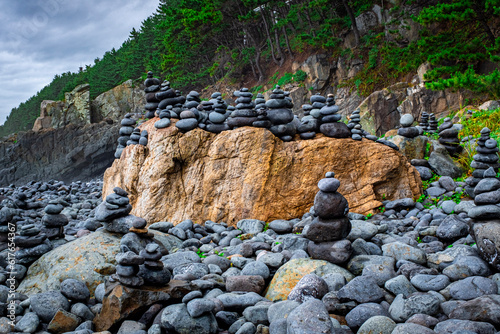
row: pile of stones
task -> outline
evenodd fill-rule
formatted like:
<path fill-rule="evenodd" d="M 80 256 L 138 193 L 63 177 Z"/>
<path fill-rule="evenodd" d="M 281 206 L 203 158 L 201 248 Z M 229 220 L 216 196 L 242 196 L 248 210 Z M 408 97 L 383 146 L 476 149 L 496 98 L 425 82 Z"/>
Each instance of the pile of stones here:
<path fill-rule="evenodd" d="M 121 127 L 119 131 L 118 145 L 115 154 L 115 158 L 119 159 L 120 158 L 124 148 L 126 147 L 129 140 L 134 130 L 134 126 L 137 124 L 136 120 L 132 118 L 132 113 L 127 113 L 121 123 Z"/>
<path fill-rule="evenodd" d="M 144 82 L 145 89 L 144 90 L 145 94 L 146 104 L 144 108 L 146 109 L 145 117 L 150 119 L 155 117 L 155 111 L 158 109 L 160 100 L 155 94 L 160 91 L 161 83 L 160 79 L 153 77 L 153 72 L 149 71 L 147 74 L 147 78 Z"/>
<path fill-rule="evenodd" d="M 233 96 L 237 96 L 235 109 L 227 119 L 228 126 L 232 129 L 245 126 L 252 126 L 253 122 L 258 121 L 257 117 L 258 115 L 255 109 L 255 105 L 252 100 L 253 94 L 249 92 L 247 88 L 243 88 L 239 91 L 235 91 Z"/>
<path fill-rule="evenodd" d="M 170 106 L 172 106 L 172 112 L 178 115 L 182 109 L 182 107 L 186 100 L 186 97 L 182 96 L 179 90 L 173 90 L 170 86 L 170 82 L 164 81 L 161 85 L 160 92 L 156 93 L 156 97 L 160 101 L 158 105 L 157 116 L 163 110 L 167 109 Z M 172 114 L 173 119 L 178 117 L 174 117 L 176 116 Z"/>
<path fill-rule="evenodd" d="M 423 131 L 427 131 L 429 124 L 429 115 L 426 111 L 422 112 L 419 124 L 419 126 L 422 130 Z"/>
<path fill-rule="evenodd" d="M 198 122 L 197 115 L 199 118 L 199 111 L 195 108 L 190 108 L 192 109 L 183 110 L 180 114 L 180 120 L 175 123 L 175 125 L 181 132 L 185 133 L 194 129 L 198 128 Z"/>
<path fill-rule="evenodd" d="M 432 133 L 436 133 L 438 128 L 438 121 L 437 121 L 435 116 L 434 113 L 430 113 L 432 114 L 429 114 L 429 119 L 427 128 L 427 132 Z"/>
<path fill-rule="evenodd" d="M 319 181 L 318 186 L 320 190 L 316 195 L 314 202 L 314 211 L 315 217 L 311 224 L 304 227 L 303 236 L 311 241 L 308 246 L 308 251 L 312 258 L 324 260 L 337 264 L 345 263 L 352 254 L 351 242 L 345 239 L 351 230 L 351 224 L 347 216 L 349 210 L 347 201 L 337 190 L 340 185 L 340 181 L 334 177 L 334 172 L 327 172 L 324 179 Z"/>
<path fill-rule="evenodd" d="M 483 177 L 486 170 L 491 167 L 497 174 L 500 167 L 498 153 L 498 144 L 495 139 L 490 138 L 490 130 L 485 127 L 480 131 L 480 137 L 477 141 L 477 147 L 476 149 L 477 153 L 473 156 L 473 160 L 470 165 L 474 170 L 471 177 L 466 180 L 468 186 L 467 189 L 469 196 L 474 197 L 474 192 L 473 190 Z"/>
<path fill-rule="evenodd" d="M 293 138 L 296 132 L 296 127 L 293 122 L 294 116 L 290 108 L 294 107 L 292 103 L 280 86 L 276 86 L 271 95 L 269 100 L 266 101 L 267 113 L 267 117 L 272 125 L 269 129 L 273 134 L 285 142 L 293 140 Z"/>
<path fill-rule="evenodd" d="M 335 102 L 333 94 L 329 94 L 326 100 L 326 105 L 320 109 L 320 122 L 321 124 L 319 129 L 321 133 L 328 137 L 337 138 L 347 138 L 351 137 L 351 132 L 345 123 L 339 122 L 341 119 L 341 115 L 337 113 L 339 109 L 335 104 Z M 314 102 L 313 105 L 314 108 Z"/>
<path fill-rule="evenodd" d="M 460 141 L 458 137 L 458 132 L 459 134 L 458 128 L 454 127 L 453 123 L 450 118 L 445 118 L 443 122 L 439 128 L 439 143 L 443 145 L 449 153 L 450 155 L 455 156 L 459 154 L 463 149 L 460 145 Z"/>
<path fill-rule="evenodd" d="M 413 126 L 412 125 L 414 121 L 414 117 L 410 114 L 406 114 L 401 116 L 400 121 L 401 126 L 398 130 L 397 134 L 406 138 L 414 138 L 418 136 L 419 136 L 420 132 L 418 128 Z"/>
<path fill-rule="evenodd" d="M 105 200 L 95 210 L 95 219 L 100 222 L 101 222 L 105 229 L 111 232 L 126 234 L 131 226 L 134 216 L 129 215 L 132 209 L 132 207 L 129 202 L 128 193 L 124 190 L 118 187 L 115 187 L 112 194 L 108 195 Z"/>
<path fill-rule="evenodd" d="M 165 109 L 160 111 L 158 116 L 161 120 L 156 121 L 154 125 L 155 128 L 160 129 L 166 128 L 170 126 L 171 122 L 172 114 L 175 114 L 176 117 L 177 115 L 173 111 L 173 106 L 169 106 Z"/>
<path fill-rule="evenodd" d="M 43 226 L 43 233 L 46 234 L 49 239 L 64 238 L 64 226 L 68 225 L 69 220 L 67 216 L 61 213 L 64 207 L 57 201 L 50 201 L 48 205 L 44 209 L 45 214 L 42 219 Z"/>
<path fill-rule="evenodd" d="M 29 224 L 21 226 L 14 240 L 15 244 L 20 249 L 15 252 L 16 262 L 23 265 L 28 265 L 37 260 L 42 255 L 50 251 L 53 247 L 45 233 L 41 233 L 41 229 L 35 224 Z"/>
<path fill-rule="evenodd" d="M 213 103 L 213 111 L 208 114 L 208 121 L 206 126 L 206 130 L 213 133 L 219 133 L 223 131 L 230 130 L 229 125 L 225 122 L 228 115 L 226 115 L 227 111 L 227 105 L 220 94 L 221 93 L 215 93 L 211 96 L 216 100 Z"/>
<path fill-rule="evenodd" d="M 360 111 L 361 110 L 357 109 L 350 115 L 349 120 L 347 125 L 351 132 L 351 138 L 355 140 L 361 140 L 365 136 L 360 123 Z"/>

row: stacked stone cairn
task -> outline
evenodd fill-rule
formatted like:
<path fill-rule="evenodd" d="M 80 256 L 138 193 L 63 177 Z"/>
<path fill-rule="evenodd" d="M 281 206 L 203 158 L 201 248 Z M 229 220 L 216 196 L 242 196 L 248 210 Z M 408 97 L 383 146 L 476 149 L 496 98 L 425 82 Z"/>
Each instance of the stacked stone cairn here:
<path fill-rule="evenodd" d="M 147 130 L 142 130 L 141 133 L 140 137 L 139 142 L 140 145 L 147 146 L 148 142 L 148 134 Z"/>
<path fill-rule="evenodd" d="M 115 187 L 112 194 L 108 195 L 105 200 L 95 209 L 95 218 L 102 223 L 105 229 L 111 232 L 124 234 L 127 233 L 133 221 L 136 217 L 129 215 L 129 214 L 133 207 L 129 203 L 128 193 L 124 190 L 118 187 Z"/>
<path fill-rule="evenodd" d="M 156 121 L 154 125 L 156 129 L 160 129 L 167 128 L 171 123 L 172 114 L 175 114 L 176 117 L 177 115 L 173 110 L 173 106 L 169 105 L 166 109 L 160 111 L 158 117 L 159 115 L 160 120 Z"/>
<path fill-rule="evenodd" d="M 230 130 L 230 128 L 225 121 L 226 121 L 227 105 L 223 99 L 221 95 L 216 95 L 215 100 L 213 103 L 213 111 L 208 114 L 208 120 L 206 130 L 213 133 L 219 133 L 223 131 Z M 215 93 L 211 96 L 214 97 Z"/>
<path fill-rule="evenodd" d="M 51 200 L 44 210 L 45 214 L 42 218 L 42 223 L 44 226 L 42 232 L 46 234 L 49 239 L 64 238 L 64 226 L 68 225 L 69 221 L 67 216 L 61 213 L 63 209 L 63 206 L 57 202 Z"/>
<path fill-rule="evenodd" d="M 36 260 L 42 255 L 53 249 L 52 248 L 52 245 L 47 237 L 46 233 L 41 233 L 41 229 L 34 224 L 27 224 L 22 226 L 19 230 L 19 235 L 16 235 L 14 242 L 19 249 L 15 254 L 16 262 L 23 265 L 32 263 Z"/>
<path fill-rule="evenodd" d="M 427 128 L 427 132 L 432 133 L 436 133 L 438 128 L 438 122 L 436 119 L 434 114 L 432 113 L 430 114 L 429 115 L 429 119 Z"/>
<path fill-rule="evenodd" d="M 267 113 L 267 117 L 272 124 L 271 128 L 268 129 L 283 141 L 291 141 L 296 133 L 296 126 L 294 122 L 294 116 L 291 110 L 293 106 L 290 99 L 286 96 L 285 92 L 279 86 L 277 86 L 272 92 L 268 101 L 266 101 L 266 105 L 268 108 Z"/>
<path fill-rule="evenodd" d="M 161 83 L 160 79 L 153 77 L 153 72 L 149 71 L 147 74 L 147 77 L 144 83 L 145 87 L 145 95 L 146 103 L 145 108 L 146 110 L 145 117 L 150 119 L 155 117 L 155 111 L 158 109 L 160 101 L 156 95 L 156 92 L 160 91 L 160 87 Z"/>
<path fill-rule="evenodd" d="M 400 123 L 401 127 L 399 128 L 397 133 L 401 136 L 409 139 L 414 138 L 420 135 L 420 133 L 419 129 L 413 126 L 412 125 L 414 121 L 414 117 L 410 114 L 403 114 L 400 119 Z"/>
<path fill-rule="evenodd" d="M 427 131 L 429 124 L 429 114 L 426 112 L 422 112 L 419 124 L 419 126 L 423 131 Z"/>
<path fill-rule="evenodd" d="M 151 241 L 152 237 L 144 226 L 140 229 L 146 230 L 146 233 L 137 234 L 142 238 L 146 237 L 149 239 L 146 246 L 139 254 L 145 261 L 140 267 L 138 276 L 141 277 L 146 285 L 157 286 L 162 286 L 167 285 L 171 278 L 171 274 L 161 261 L 163 255 L 160 250 L 160 246 L 155 242 Z M 136 233 L 138 232 L 131 229 L 131 232 Z"/>
<path fill-rule="evenodd" d="M 9 227 L 9 223 L 14 224 L 17 222 L 13 221 L 13 218 L 15 214 L 15 210 L 7 207 L 8 206 L 4 206 L 4 207 L 0 209 L 0 251 L 2 251 L 8 247 L 8 236 L 9 232 L 13 232 L 11 230 L 12 225 L 10 226 Z"/>
<path fill-rule="evenodd" d="M 320 190 L 317 194 L 314 201 L 314 209 L 315 217 L 312 222 L 303 229 L 302 235 L 309 240 L 308 249 L 309 254 L 312 258 L 317 259 L 325 260 L 335 264 L 343 263 L 347 261 L 352 253 L 351 243 L 346 238 L 351 230 L 351 224 L 347 216 L 349 209 L 347 200 L 341 194 L 337 192 L 340 183 L 333 172 L 327 172 L 324 179 L 319 181 L 318 186 Z"/>
<path fill-rule="evenodd" d="M 198 106 L 201 102 L 201 100 L 199 96 L 199 93 L 195 91 L 191 91 L 186 97 L 186 101 L 183 107 L 184 108 L 186 109 L 197 108 Z"/>
<path fill-rule="evenodd" d="M 364 136 L 364 132 L 360 123 L 360 110 L 356 108 L 351 115 L 350 115 L 348 124 L 347 125 L 351 132 L 351 137 L 352 139 L 360 141 Z"/>
<path fill-rule="evenodd" d="M 181 132 L 185 133 L 190 131 L 198 127 L 199 121 L 198 123 L 199 112 L 197 108 L 192 108 L 182 111 L 180 114 L 180 120 L 175 123 L 175 125 Z"/>
<path fill-rule="evenodd" d="M 252 126 L 253 122 L 258 121 L 257 117 L 258 115 L 255 109 L 255 105 L 252 100 L 253 94 L 249 92 L 247 88 L 243 88 L 239 91 L 235 91 L 233 96 L 237 96 L 235 109 L 227 119 L 227 123 L 230 128 L 236 128 L 246 126 Z"/>
<path fill-rule="evenodd" d="M 141 137 L 141 131 L 139 128 L 135 128 L 130 136 L 130 138 L 127 142 L 127 146 L 134 145 L 140 144 L 139 143 L 139 141 Z"/>
<path fill-rule="evenodd" d="M 335 100 L 333 94 L 328 94 L 326 101 L 326 105 L 320 108 L 320 125 L 319 131 L 328 137 L 337 138 L 347 138 L 351 137 L 351 132 L 347 126 L 347 125 L 342 122 L 338 122 L 341 120 L 341 115 L 337 113 L 339 109 L 335 104 Z M 313 109 L 315 106 L 313 102 Z"/>
<path fill-rule="evenodd" d="M 260 128 L 264 128 L 268 129 L 273 125 L 267 116 L 267 108 L 265 104 L 266 102 L 262 94 L 259 93 L 256 98 L 255 100 L 255 104 L 256 104 L 255 108 L 257 111 L 258 116 L 257 117 L 257 121 L 253 122 L 252 126 Z"/>
<path fill-rule="evenodd" d="M 119 131 L 118 145 L 115 154 L 115 158 L 119 159 L 120 158 L 124 148 L 127 146 L 127 143 L 130 139 L 130 135 L 133 133 L 135 124 L 136 124 L 136 120 L 132 118 L 132 113 L 127 113 L 121 123 L 121 127 Z"/>
<path fill-rule="evenodd" d="M 266 101 L 264 97 L 261 93 L 258 93 L 254 102 L 255 104 L 255 108 L 258 112 L 261 109 L 267 109 L 266 104 L 265 106 Z"/>
<path fill-rule="evenodd" d="M 132 251 L 125 245 L 121 245 L 121 253 L 116 254 L 116 260 L 118 264 L 116 267 L 116 274 L 111 275 L 112 280 L 117 281 L 125 285 L 133 287 L 139 287 L 145 284 L 143 278 L 138 276 L 140 269 L 140 265 L 144 264 L 145 260 L 142 256 L 138 255 Z"/>
<path fill-rule="evenodd" d="M 155 95 L 159 101 L 157 115 L 158 113 L 158 117 L 162 111 L 167 109 L 167 107 L 172 106 L 172 109 L 170 109 L 170 114 L 171 118 L 178 118 L 178 115 L 182 109 L 182 105 L 186 102 L 186 97 L 182 96 L 178 90 L 173 90 L 170 86 L 170 82 L 164 81 L 161 85 L 161 90 Z"/>
<path fill-rule="evenodd" d="M 475 169 L 472 174 L 472 176 L 466 180 L 467 185 L 466 189 L 469 195 L 473 197 L 475 195 L 472 191 L 482 179 L 486 170 L 491 167 L 497 174 L 500 167 L 498 155 L 498 144 L 495 139 L 490 138 L 490 130 L 486 127 L 481 130 L 480 138 L 477 141 L 477 149 L 476 147 L 477 154 L 474 155 L 470 166 Z"/>
<path fill-rule="evenodd" d="M 297 130 L 299 134 L 301 139 L 311 139 L 315 138 L 316 134 L 319 130 L 319 117 L 320 113 L 319 112 L 320 108 L 316 108 L 315 111 L 316 117 L 311 114 L 313 107 L 311 104 L 303 104 L 302 108 L 304 112 L 304 117 L 302 117 L 300 121 L 302 123 L 298 126 Z M 320 100 L 326 102 L 326 99 L 320 95 L 313 95 L 310 99 L 311 103 L 315 104 L 316 100 Z M 316 102 L 322 105 L 321 107 L 324 106 L 324 102 Z"/>
<path fill-rule="evenodd" d="M 453 123 L 450 118 L 445 118 L 443 122 L 439 128 L 439 143 L 443 145 L 449 153 L 450 155 L 455 156 L 459 154 L 463 149 L 460 145 L 460 141 L 458 137 L 459 132 L 457 128 L 453 126 Z"/>
<path fill-rule="evenodd" d="M 479 181 L 474 189 L 475 198 L 473 199 L 476 206 L 471 208 L 468 212 L 469 217 L 473 219 L 473 233 L 479 252 L 483 258 L 498 270 L 500 270 L 500 180 L 496 177 L 497 173 L 493 167 L 489 167 L 483 174 L 483 178 Z"/>

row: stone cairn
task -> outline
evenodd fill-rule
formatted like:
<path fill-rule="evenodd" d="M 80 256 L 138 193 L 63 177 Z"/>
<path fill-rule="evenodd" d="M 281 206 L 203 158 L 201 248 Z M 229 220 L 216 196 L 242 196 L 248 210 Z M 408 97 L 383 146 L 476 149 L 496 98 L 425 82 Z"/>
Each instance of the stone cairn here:
<path fill-rule="evenodd" d="M 339 180 L 335 178 L 334 172 L 327 172 L 324 179 L 319 181 L 318 186 L 320 190 L 316 195 L 314 202 L 314 211 L 315 217 L 312 222 L 304 228 L 302 235 L 309 240 L 308 249 L 309 254 L 312 258 L 325 260 L 335 264 L 343 263 L 347 261 L 352 253 L 351 243 L 346 238 L 351 230 L 351 224 L 347 216 L 349 209 L 347 201 L 337 190 L 340 185 Z"/>
<path fill-rule="evenodd" d="M 351 132 L 347 126 L 347 125 L 342 122 L 338 122 L 341 120 L 341 115 L 337 113 L 339 109 L 335 104 L 335 100 L 333 94 L 328 94 L 325 105 L 320 109 L 320 125 L 319 129 L 321 133 L 328 137 L 337 138 L 347 138 L 351 137 Z M 313 108 L 315 107 L 314 102 L 313 104 Z"/>
<path fill-rule="evenodd" d="M 52 245 L 47 237 L 46 233 L 41 233 L 41 229 L 34 224 L 28 224 L 22 226 L 19 231 L 19 235 L 16 235 L 15 240 L 16 247 L 19 247 L 19 249 L 15 254 L 17 264 L 29 264 L 35 261 L 42 255 L 51 250 L 52 250 Z"/>
<path fill-rule="evenodd" d="M 313 139 L 319 131 L 319 122 L 320 114 L 319 110 L 323 107 L 326 100 L 323 96 L 317 94 L 310 97 L 310 104 L 305 104 L 301 106 L 304 112 L 304 117 L 302 117 L 301 122 L 297 129 L 301 139 Z M 315 108 L 312 108 L 314 104 Z"/>
<path fill-rule="evenodd" d="M 445 118 L 443 123 L 439 127 L 439 131 L 438 133 L 439 137 L 438 142 L 443 145 L 449 153 L 450 155 L 455 156 L 459 154 L 463 149 L 460 145 L 460 141 L 458 137 L 458 133 L 459 133 L 458 129 L 453 126 L 453 123 L 450 118 Z"/>
<path fill-rule="evenodd" d="M 160 100 L 156 96 L 156 92 L 160 91 L 160 87 L 161 83 L 160 79 L 153 77 L 153 72 L 149 71 L 147 74 L 147 77 L 144 83 L 145 89 L 144 91 L 145 93 L 146 104 L 144 108 L 146 109 L 145 117 L 150 119 L 155 117 L 155 111 L 158 109 Z"/>
<path fill-rule="evenodd" d="M 498 155 L 498 144 L 495 139 L 490 138 L 490 130 L 486 127 L 481 130 L 480 138 L 477 141 L 477 152 L 474 156 L 470 166 L 475 169 L 472 174 L 472 176 L 466 180 L 467 186 L 466 188 L 469 195 L 474 196 L 472 191 L 481 180 L 483 178 L 485 171 L 491 167 L 497 174 L 500 167 Z"/>
<path fill-rule="evenodd" d="M 56 202 L 50 201 L 48 205 L 44 209 L 45 214 L 42 218 L 42 223 L 44 226 L 42 232 L 46 234 L 49 239 L 64 238 L 64 228 L 69 222 L 67 216 L 61 213 L 63 209 L 62 205 Z"/>
<path fill-rule="evenodd" d="M 272 92 L 268 101 L 266 101 L 266 105 L 268 108 L 267 113 L 267 117 L 272 124 L 272 125 L 269 129 L 274 135 L 285 141 L 291 141 L 296 133 L 296 128 L 293 122 L 294 116 L 291 110 L 293 106 L 290 99 L 286 96 L 285 92 L 278 86 L 277 86 Z"/>
<path fill-rule="evenodd" d="M 122 119 L 121 123 L 121 127 L 119 131 L 118 145 L 116 150 L 115 153 L 115 158 L 119 159 L 120 158 L 124 148 L 127 146 L 127 143 L 130 139 L 130 137 L 134 130 L 134 126 L 136 125 L 136 120 L 132 118 L 131 119 L 132 115 L 133 114 L 129 113 L 125 115 L 124 119 Z"/>
<path fill-rule="evenodd" d="M 399 128 L 397 133 L 401 136 L 410 139 L 419 136 L 420 132 L 416 127 L 412 126 L 412 125 L 414 121 L 414 117 L 410 114 L 403 114 L 400 119 L 400 123 L 401 127 Z"/>
<path fill-rule="evenodd" d="M 178 90 L 173 90 L 170 86 L 170 82 L 164 81 L 161 85 L 161 89 L 155 95 L 159 101 L 157 115 L 160 116 L 161 112 L 168 109 L 170 118 L 177 118 L 183 108 L 183 104 L 186 102 L 186 97 L 182 96 Z"/>
<path fill-rule="evenodd" d="M 111 279 L 119 282 L 125 285 L 133 287 L 138 287 L 144 285 L 144 281 L 143 278 L 138 276 L 140 269 L 140 265 L 144 264 L 145 260 L 142 256 L 138 255 L 132 251 L 126 246 L 122 245 L 121 248 L 121 252 L 116 255 L 117 266 L 116 267 L 116 274 L 111 275 Z"/>
<path fill-rule="evenodd" d="M 142 130 L 140 135 L 139 144 L 145 146 L 147 146 L 148 142 L 148 134 L 147 130 Z"/>
<path fill-rule="evenodd" d="M 477 247 L 482 257 L 499 271 L 500 269 L 500 180 L 496 177 L 497 173 L 493 167 L 489 167 L 483 174 L 483 178 L 479 181 L 474 189 L 474 202 L 476 206 L 470 209 L 468 213 L 469 217 L 473 219 L 473 223 L 472 228 Z"/>
<path fill-rule="evenodd" d="M 154 127 L 158 129 L 161 129 L 169 127 L 171 123 L 172 114 L 175 114 L 176 117 L 177 115 L 173 111 L 173 106 L 167 106 L 167 108 L 163 110 L 160 111 L 158 117 L 159 115 L 160 120 L 159 120 L 154 123 Z"/>
<path fill-rule="evenodd" d="M 130 138 L 127 142 L 127 146 L 134 145 L 140 144 L 139 143 L 139 141 L 141 137 L 141 131 L 139 128 L 135 128 L 130 136 Z"/>
<path fill-rule="evenodd" d="M 237 97 L 235 109 L 231 114 L 227 121 L 228 126 L 232 129 L 245 126 L 252 126 L 253 122 L 258 121 L 257 117 L 258 115 L 255 109 L 255 105 L 252 100 L 253 94 L 249 92 L 247 88 L 243 88 L 239 91 L 235 91 L 233 95 Z"/>
<path fill-rule="evenodd" d="M 423 131 L 427 131 L 429 124 L 429 114 L 426 112 L 422 112 L 420 120 L 419 125 Z"/>
<path fill-rule="evenodd" d="M 175 125 L 181 132 L 185 133 L 192 130 L 196 128 L 198 128 L 198 121 L 197 116 L 199 116 L 199 112 L 197 108 L 192 108 L 182 111 L 180 114 L 180 120 L 175 123 Z"/>
<path fill-rule="evenodd" d="M 115 187 L 112 194 L 108 195 L 105 200 L 95 209 L 95 218 L 102 223 L 105 229 L 111 232 L 117 233 L 126 234 L 131 226 L 131 221 L 136 217 L 129 215 L 132 208 L 129 202 L 128 193 L 124 190 L 118 187 Z"/>
<path fill-rule="evenodd" d="M 253 122 L 252 126 L 260 128 L 264 128 L 268 129 L 271 128 L 272 124 L 267 115 L 267 111 L 266 102 L 263 95 L 259 93 L 256 98 L 254 102 L 255 102 L 255 108 L 257 112 L 257 121 Z"/>
<path fill-rule="evenodd" d="M 206 130 L 213 133 L 219 133 L 223 131 L 230 130 L 230 128 L 225 121 L 226 121 L 226 117 L 227 105 L 222 98 L 222 96 L 215 93 L 212 95 L 212 99 L 215 95 L 215 100 L 213 103 L 213 111 L 208 114 L 208 121 L 206 126 Z"/>
<path fill-rule="evenodd" d="M 432 133 L 436 133 L 437 131 L 438 126 L 438 122 L 436 119 L 434 114 L 432 113 L 430 114 L 429 115 L 429 119 L 427 128 L 427 132 Z"/>
<path fill-rule="evenodd" d="M 261 109 L 265 109 L 267 108 L 265 102 L 266 104 L 266 101 L 264 97 L 261 93 L 258 93 L 254 102 L 255 104 L 255 108 L 257 111 Z"/>

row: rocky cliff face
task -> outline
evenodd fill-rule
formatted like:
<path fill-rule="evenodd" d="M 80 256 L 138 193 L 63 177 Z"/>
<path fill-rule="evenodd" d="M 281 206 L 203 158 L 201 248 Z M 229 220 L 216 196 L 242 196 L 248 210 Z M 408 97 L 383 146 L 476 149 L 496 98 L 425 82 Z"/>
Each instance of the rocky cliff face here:
<path fill-rule="evenodd" d="M 42 181 L 53 179 L 68 181 L 90 179 L 102 175 L 105 169 L 110 166 L 114 158 L 114 152 L 118 135 L 119 123 L 111 124 L 103 122 L 84 126 L 71 125 L 58 129 L 50 129 L 37 132 L 29 131 L 19 135 L 16 142 L 0 142 L 0 187 L 13 183 L 23 183 L 35 180 Z"/>
<path fill-rule="evenodd" d="M 386 146 L 367 140 L 360 142 L 349 139 L 335 139 L 318 135 L 316 139 L 283 142 L 264 129 L 244 127 L 216 135 L 199 129 L 181 135 L 175 126 L 159 130 L 152 126 L 157 119 L 153 119 L 140 126 L 149 132 L 149 146 L 136 145 L 126 147 L 122 154 L 104 174 L 103 196 L 110 194 L 116 185 L 129 191 L 134 214 L 144 218 L 150 223 L 167 220 L 176 223 L 189 218 L 199 222 L 207 220 L 223 221 L 233 225 L 242 218 L 254 218 L 266 221 L 276 219 L 289 219 L 302 216 L 312 206 L 317 189 L 316 183 L 324 176 L 325 171 L 335 171 L 341 183 L 339 191 L 346 197 L 352 212 L 367 213 L 381 205 L 382 198 L 392 199 L 419 196 L 422 190 L 418 173 L 401 154 Z"/>

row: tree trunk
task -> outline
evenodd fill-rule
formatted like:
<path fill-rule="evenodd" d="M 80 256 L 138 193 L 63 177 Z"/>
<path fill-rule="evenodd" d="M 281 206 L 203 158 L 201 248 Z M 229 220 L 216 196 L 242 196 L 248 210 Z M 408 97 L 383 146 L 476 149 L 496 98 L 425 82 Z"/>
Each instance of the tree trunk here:
<path fill-rule="evenodd" d="M 348 0 L 342 0 L 342 2 L 350 18 L 352 25 L 353 32 L 355 36 L 355 41 L 357 47 L 360 43 L 360 35 L 353 12 L 347 1 Z"/>
<path fill-rule="evenodd" d="M 264 10 L 262 6 L 260 6 L 260 11 L 264 24 L 266 33 L 270 46 L 271 54 L 272 58 L 276 65 L 279 65 L 279 63 L 276 58 L 274 52 L 274 48 L 270 34 L 269 26 L 265 17 Z M 260 59 L 260 54 L 259 57 Z"/>

